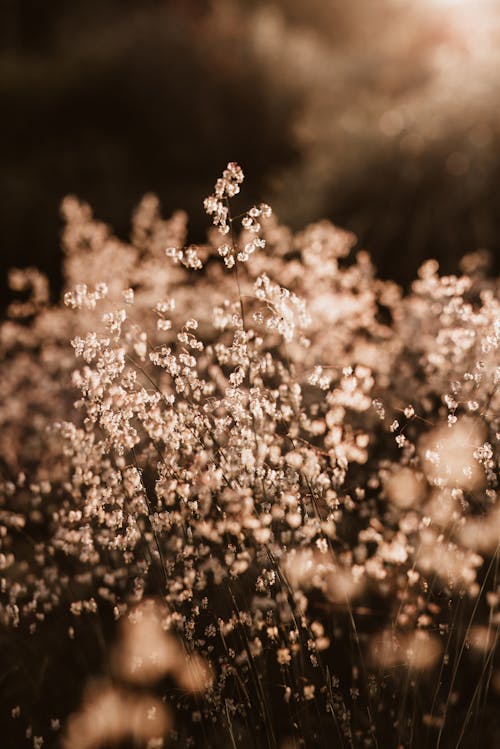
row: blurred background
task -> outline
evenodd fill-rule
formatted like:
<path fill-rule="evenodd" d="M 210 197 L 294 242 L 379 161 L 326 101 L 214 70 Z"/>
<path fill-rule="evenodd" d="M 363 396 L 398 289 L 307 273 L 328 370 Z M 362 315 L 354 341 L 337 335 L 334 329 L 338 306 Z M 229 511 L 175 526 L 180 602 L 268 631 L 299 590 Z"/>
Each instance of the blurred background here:
<path fill-rule="evenodd" d="M 355 232 L 383 275 L 407 284 L 424 258 L 437 256 L 445 272 L 456 272 L 461 255 L 477 248 L 490 248 L 498 271 L 500 251 L 500 3 L 496 0 L 282 0 L 50 0 L 3 0 L 0 6 L 0 96 L 2 103 L 0 150 L 1 278 L 8 267 L 34 264 L 49 272 L 56 289 L 59 282 L 59 202 L 69 192 L 92 204 L 96 216 L 112 225 L 120 237 L 127 238 L 131 212 L 145 191 L 158 192 L 166 215 L 179 207 L 189 211 L 192 242 L 203 239 L 207 221 L 201 203 L 228 160 L 240 161 L 247 176 L 246 198 L 271 202 L 281 220 L 295 228 L 324 217 Z"/>

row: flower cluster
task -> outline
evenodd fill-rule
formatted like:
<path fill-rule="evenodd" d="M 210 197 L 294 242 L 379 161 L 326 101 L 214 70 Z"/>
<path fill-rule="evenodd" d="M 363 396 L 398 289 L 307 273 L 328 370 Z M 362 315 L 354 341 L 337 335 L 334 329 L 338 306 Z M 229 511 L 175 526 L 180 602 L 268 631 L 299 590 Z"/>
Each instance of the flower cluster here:
<path fill-rule="evenodd" d="M 228 202 L 240 191 L 243 171 L 231 162 L 204 205 L 220 232 L 231 236 L 230 245 L 211 237 L 205 247 L 164 251 L 185 245 L 185 218 L 179 214 L 164 222 L 152 197 L 147 197 L 135 213 L 131 244 L 118 243 L 83 205 L 65 202 L 66 305 L 33 302 L 29 317 L 14 317 L 1 325 L 0 436 L 2 477 L 0 484 L 0 616 L 3 627 L 26 628 L 34 638 L 45 621 L 70 616 L 70 639 L 79 623 L 99 616 L 118 627 L 107 668 L 117 683 L 97 681 L 65 726 L 66 745 L 83 747 L 130 738 L 158 748 L 167 736 L 171 745 L 215 745 L 222 735 L 239 746 L 262 745 L 295 734 L 311 746 L 335 731 L 339 746 L 407 745 L 415 734 L 423 747 L 427 731 L 451 730 L 468 692 L 460 692 L 459 673 L 494 674 L 493 655 L 499 626 L 498 547 L 498 480 L 500 308 L 496 283 L 481 274 L 470 255 L 464 276 L 441 277 L 434 262 L 424 265 L 409 294 L 376 277 L 366 252 L 347 260 L 354 236 L 324 221 L 294 236 L 261 205 L 243 214 L 238 235 Z M 438 668 L 442 674 L 431 689 L 425 686 Z M 401 717 L 387 726 L 386 713 Z"/>
<path fill-rule="evenodd" d="M 230 162 L 224 171 L 222 177 L 218 179 L 215 185 L 214 193 L 206 198 L 204 202 L 204 207 L 207 214 L 212 217 L 213 224 L 223 236 L 229 232 L 229 209 L 227 205 L 227 200 L 237 195 L 240 191 L 240 186 L 244 179 L 244 174 L 240 166 L 234 162 Z"/>

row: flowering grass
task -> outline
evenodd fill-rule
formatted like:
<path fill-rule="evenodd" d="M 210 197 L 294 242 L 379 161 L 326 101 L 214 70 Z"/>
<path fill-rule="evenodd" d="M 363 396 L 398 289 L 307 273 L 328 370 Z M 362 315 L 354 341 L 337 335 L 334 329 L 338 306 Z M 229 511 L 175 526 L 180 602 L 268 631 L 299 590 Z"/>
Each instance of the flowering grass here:
<path fill-rule="evenodd" d="M 46 280 L 34 270 L 12 272 L 10 285 L 21 294 L 1 327 L 0 486 L 1 637 L 12 645 L 0 690 L 10 745 L 60 746 L 77 749 L 105 746 L 332 747 L 493 747 L 500 733 L 494 707 L 500 688 L 496 651 L 499 623 L 498 547 L 500 536 L 498 477 L 500 308 L 497 282 L 488 277 L 484 252 L 463 258 L 463 276 L 440 277 L 435 261 L 426 261 L 407 296 L 394 283 L 378 279 L 365 251 L 351 257 L 355 236 L 324 221 L 294 235 L 277 221 L 268 205 L 241 206 L 242 169 L 230 162 L 203 205 L 213 224 L 205 246 L 186 245 L 186 217 L 181 212 L 162 220 L 156 198 L 147 195 L 134 214 L 130 245 L 120 242 L 74 197 L 63 201 L 66 291 L 62 303 L 50 304 Z"/>

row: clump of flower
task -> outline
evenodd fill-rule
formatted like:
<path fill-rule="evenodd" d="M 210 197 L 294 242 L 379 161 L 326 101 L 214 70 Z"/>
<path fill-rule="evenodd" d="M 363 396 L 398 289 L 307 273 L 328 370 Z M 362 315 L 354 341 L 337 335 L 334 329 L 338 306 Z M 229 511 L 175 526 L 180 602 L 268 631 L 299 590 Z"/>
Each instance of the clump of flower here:
<path fill-rule="evenodd" d="M 135 214 L 131 245 L 120 243 L 73 198 L 64 203 L 67 286 L 63 306 L 50 305 L 36 273 L 25 277 L 35 288 L 33 300 L 0 327 L 0 343 L 6 364 L 0 420 L 3 450 L 0 513 L 1 620 L 4 626 L 32 628 L 63 610 L 75 619 L 110 615 L 119 623 L 108 666 L 120 687 L 106 685 L 83 701 L 68 723 L 66 736 L 87 735 L 89 747 L 103 724 L 109 727 L 104 742 L 127 737 L 154 742 L 162 730 L 173 744 L 229 737 L 234 745 L 261 745 L 296 734 L 312 745 L 334 731 L 339 746 L 404 744 L 434 725 L 450 725 L 459 669 L 468 667 L 464 642 L 473 641 L 489 666 L 498 632 L 498 539 L 483 527 L 498 528 L 498 476 L 500 311 L 493 282 L 478 275 L 441 278 L 428 262 L 407 297 L 392 283 L 377 279 L 366 252 L 348 260 L 354 236 L 324 221 L 294 236 L 278 223 L 264 203 L 237 214 L 231 210 L 244 179 L 240 166 L 230 162 L 204 205 L 216 228 L 204 247 L 185 246 L 185 216 L 160 219 L 157 201 L 149 195 Z M 136 726 L 146 698 L 133 691 L 146 688 L 161 698 L 152 730 Z M 28 555 L 23 534 L 36 532 L 40 539 Z M 435 691 L 424 687 L 441 668 Z M 388 727 L 383 714 L 403 715 Z"/>

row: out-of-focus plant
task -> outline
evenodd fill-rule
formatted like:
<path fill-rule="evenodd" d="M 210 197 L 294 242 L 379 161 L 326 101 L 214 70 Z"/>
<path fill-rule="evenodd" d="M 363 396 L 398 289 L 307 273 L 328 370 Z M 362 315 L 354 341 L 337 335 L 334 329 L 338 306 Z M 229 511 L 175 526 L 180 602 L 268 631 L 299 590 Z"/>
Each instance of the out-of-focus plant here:
<path fill-rule="evenodd" d="M 436 262 L 426 262 L 406 297 L 394 283 L 377 279 L 366 252 L 349 259 L 355 236 L 324 221 L 295 234 L 277 222 L 268 205 L 240 206 L 241 167 L 230 162 L 204 205 L 214 224 L 205 246 L 185 246 L 185 214 L 162 220 L 156 198 L 147 195 L 135 213 L 130 244 L 121 243 L 73 197 L 64 201 L 65 304 L 50 306 L 43 278 L 34 271 L 12 273 L 11 284 L 24 295 L 0 330 L 2 361 L 1 608 L 2 627 L 26 628 L 34 635 L 43 622 L 68 614 L 75 619 L 113 616 L 121 631 L 102 667 L 106 677 L 92 685 L 65 727 L 66 746 L 91 747 L 131 738 L 153 747 L 169 745 L 279 746 L 290 740 L 305 746 L 324 746 L 334 733 L 337 746 L 455 746 L 489 713 L 489 687 L 499 682 L 494 658 L 498 632 L 498 474 L 500 309 L 496 283 L 484 274 L 485 258 L 481 253 L 464 258 L 462 277 L 439 276 Z"/>
<path fill-rule="evenodd" d="M 477 247 L 489 247 L 499 254 L 496 195 L 499 170 L 500 136 L 496 103 L 499 97 L 499 5 L 491 0 L 390 0 L 341 2 L 281 0 L 145 0 L 140 4 L 114 0 L 33 5 L 28 13 L 17 3 L 5 5 L 2 28 L 5 50 L 0 59 L 0 95 L 11 115 L 4 119 L 2 253 L 3 264 L 38 263 L 56 275 L 56 206 L 65 190 L 84 195 L 125 237 L 130 209 L 144 190 L 153 186 L 167 206 L 188 208 L 195 238 L 203 236 L 203 217 L 198 210 L 198 196 L 208 190 L 215 171 L 229 149 L 251 168 L 246 194 L 270 200 L 284 221 L 295 229 L 321 215 L 351 228 L 370 249 L 383 276 L 409 284 L 420 262 L 436 255 L 447 272 L 456 272 L 459 256 Z M 36 118 L 36 149 L 33 139 Z"/>

